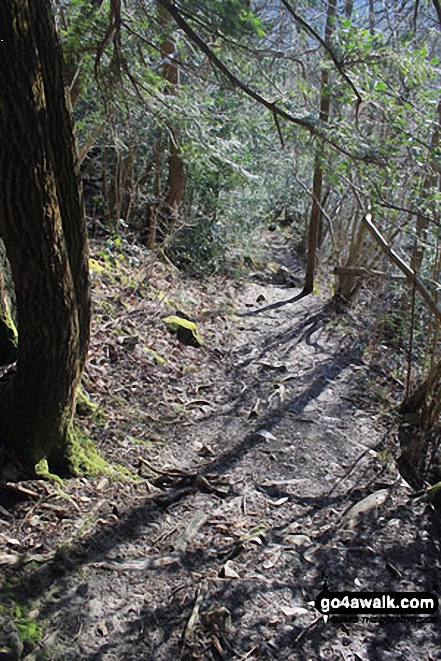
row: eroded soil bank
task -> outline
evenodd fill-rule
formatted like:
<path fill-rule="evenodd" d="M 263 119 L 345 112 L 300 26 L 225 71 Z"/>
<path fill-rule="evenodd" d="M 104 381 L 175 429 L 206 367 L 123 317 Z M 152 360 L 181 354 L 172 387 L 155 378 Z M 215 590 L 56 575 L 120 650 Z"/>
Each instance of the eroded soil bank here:
<path fill-rule="evenodd" d="M 272 305 L 299 292 L 270 282 L 238 282 L 218 278 L 204 285 L 185 280 L 158 262 L 132 272 L 139 255 L 133 254 L 114 276 L 97 255 L 94 338 L 85 385 L 105 415 L 82 421 L 104 455 L 141 480 L 124 479 L 123 472 L 57 483 L 45 480 L 13 483 L 7 476 L 0 489 L 0 560 L 2 564 L 0 658 L 69 661 L 173 661 L 179 659 L 378 660 L 441 659 L 439 616 L 366 618 L 322 617 L 312 604 L 326 578 L 332 591 L 439 591 L 440 518 L 426 502 L 415 498 L 395 467 L 396 433 L 373 388 L 365 352 L 366 338 L 351 320 L 337 316 L 325 298 L 314 296 L 279 307 Z M 164 328 L 162 317 L 180 310 L 190 314 L 205 341 L 202 348 L 184 346 Z"/>

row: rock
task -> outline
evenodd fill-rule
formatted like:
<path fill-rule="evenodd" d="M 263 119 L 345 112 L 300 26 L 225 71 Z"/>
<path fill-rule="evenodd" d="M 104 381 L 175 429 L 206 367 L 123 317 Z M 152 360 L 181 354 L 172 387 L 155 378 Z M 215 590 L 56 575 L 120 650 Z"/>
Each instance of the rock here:
<path fill-rule="evenodd" d="M 170 332 L 175 333 L 179 341 L 188 346 L 196 347 L 197 348 L 202 346 L 203 342 L 195 323 L 185 318 L 174 315 L 170 315 L 163 320 Z"/>

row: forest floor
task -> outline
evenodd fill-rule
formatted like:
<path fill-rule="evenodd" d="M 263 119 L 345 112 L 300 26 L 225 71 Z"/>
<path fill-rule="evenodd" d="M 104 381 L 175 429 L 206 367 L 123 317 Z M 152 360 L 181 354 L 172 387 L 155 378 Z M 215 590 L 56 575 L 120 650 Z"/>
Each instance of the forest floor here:
<path fill-rule="evenodd" d="M 440 616 L 332 617 L 327 621 L 312 604 L 327 580 L 330 591 L 364 591 L 439 592 L 441 527 L 438 513 L 414 493 L 396 469 L 397 433 L 386 395 L 395 387 L 389 373 L 386 347 L 378 347 L 367 312 L 337 314 L 326 296 L 315 295 L 280 306 L 274 305 L 300 292 L 277 283 L 277 267 L 261 279 L 234 279 L 217 276 L 202 282 L 183 277 L 168 262 L 148 260 L 142 248 L 93 243 L 94 307 L 93 339 L 84 384 L 99 411 L 80 420 L 84 433 L 92 438 L 109 464 L 106 472 L 88 479 L 16 481 L 13 466 L 4 466 L 0 488 L 0 659 L 70 661 L 156 661 L 244 659 L 373 661 L 441 659 Z M 186 346 L 167 330 L 162 318 L 182 311 L 195 321 L 205 344 L 201 347 Z M 281 234 L 271 234 L 274 258 L 295 272 L 299 268 Z M 381 382 L 373 380 L 373 359 Z"/>

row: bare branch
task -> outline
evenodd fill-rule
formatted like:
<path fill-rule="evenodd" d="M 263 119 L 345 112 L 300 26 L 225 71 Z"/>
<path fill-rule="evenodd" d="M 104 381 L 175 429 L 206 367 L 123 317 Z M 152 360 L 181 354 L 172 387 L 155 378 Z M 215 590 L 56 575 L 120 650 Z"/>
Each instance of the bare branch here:
<path fill-rule="evenodd" d="M 333 269 L 333 275 L 344 275 L 366 277 L 378 277 L 390 279 L 395 280 L 405 279 L 405 275 L 394 275 L 386 272 L 373 269 L 369 269 L 364 267 L 350 266 L 338 266 Z"/>
<path fill-rule="evenodd" d="M 426 287 L 419 278 L 413 269 L 410 268 L 399 256 L 386 240 L 372 221 L 372 214 L 366 214 L 361 220 L 369 230 L 375 240 L 382 250 L 395 265 L 403 272 L 406 277 L 415 287 L 419 292 L 427 304 L 430 310 L 438 320 L 441 320 L 441 308 Z"/>
<path fill-rule="evenodd" d="M 439 1 L 440 0 L 432 0 L 433 4 L 437 14 L 439 23 L 441 28 L 441 5 Z"/>
<path fill-rule="evenodd" d="M 284 140 L 279 121 L 277 114 L 274 111 L 273 116 L 274 120 L 278 134 L 282 149 L 283 147 L 284 149 L 285 145 Z"/>

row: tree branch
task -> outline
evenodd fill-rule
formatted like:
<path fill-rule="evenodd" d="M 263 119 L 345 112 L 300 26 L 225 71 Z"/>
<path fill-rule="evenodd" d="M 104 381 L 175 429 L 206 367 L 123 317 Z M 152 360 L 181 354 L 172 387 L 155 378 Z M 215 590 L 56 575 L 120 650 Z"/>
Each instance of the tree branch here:
<path fill-rule="evenodd" d="M 304 128 L 313 135 L 322 139 L 341 153 L 351 158 L 379 165 L 384 165 L 384 157 L 373 148 L 362 146 L 359 150 L 353 151 L 345 148 L 341 140 L 339 141 L 329 136 L 325 126 L 319 119 L 311 116 L 299 117 L 291 114 L 265 98 L 242 81 L 221 61 L 204 40 L 196 33 L 183 17 L 175 4 L 169 0 L 157 0 L 165 8 L 184 32 L 198 47 L 224 76 L 229 80 L 234 87 L 240 90 L 255 101 L 270 111 L 273 115 L 284 119 L 289 122 Z"/>
<path fill-rule="evenodd" d="M 439 23 L 441 28 L 441 5 L 439 1 L 440 0 L 432 0 L 433 4 L 437 14 Z"/>
<path fill-rule="evenodd" d="M 409 267 L 399 256 L 393 249 L 373 223 L 371 214 L 366 214 L 361 220 L 369 230 L 375 240 L 381 249 L 396 266 L 403 272 L 406 277 L 415 287 L 426 302 L 430 310 L 438 320 L 441 320 L 441 308 L 428 290 L 418 277 L 414 270 Z"/>
<path fill-rule="evenodd" d="M 297 13 L 287 0 L 281 0 L 282 3 L 298 24 L 315 38 L 324 48 L 332 60 L 336 68 L 341 76 L 352 90 L 357 99 L 357 111 L 363 100 L 360 94 L 352 81 L 344 70 L 341 61 L 336 56 L 332 48 L 315 30 L 312 26 L 311 26 L 300 16 Z"/>

